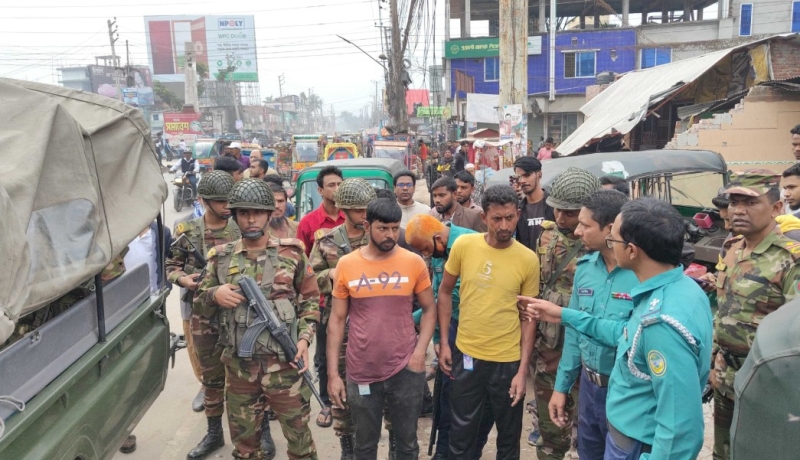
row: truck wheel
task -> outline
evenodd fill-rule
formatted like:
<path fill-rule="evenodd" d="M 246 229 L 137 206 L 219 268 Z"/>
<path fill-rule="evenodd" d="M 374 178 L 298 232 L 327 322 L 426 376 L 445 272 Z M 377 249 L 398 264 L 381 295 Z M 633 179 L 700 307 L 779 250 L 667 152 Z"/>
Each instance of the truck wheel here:
<path fill-rule="evenodd" d="M 181 189 L 175 189 L 173 194 L 174 198 L 174 207 L 176 212 L 180 212 L 182 210 L 183 204 L 182 196 L 183 194 Z"/>

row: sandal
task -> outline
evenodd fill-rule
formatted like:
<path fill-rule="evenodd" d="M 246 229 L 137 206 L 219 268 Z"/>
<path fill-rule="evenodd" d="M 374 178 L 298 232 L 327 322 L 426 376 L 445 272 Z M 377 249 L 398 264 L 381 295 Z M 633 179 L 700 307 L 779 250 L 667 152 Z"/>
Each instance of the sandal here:
<path fill-rule="evenodd" d="M 318 415 L 316 420 L 316 424 L 320 427 L 326 428 L 331 426 L 333 422 L 332 417 L 331 410 L 331 406 L 324 406 Z"/>

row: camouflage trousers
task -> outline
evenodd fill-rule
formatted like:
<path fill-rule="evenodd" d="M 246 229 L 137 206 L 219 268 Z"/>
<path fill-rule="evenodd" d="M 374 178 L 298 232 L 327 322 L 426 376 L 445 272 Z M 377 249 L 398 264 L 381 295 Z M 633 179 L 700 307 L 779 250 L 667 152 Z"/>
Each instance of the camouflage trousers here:
<path fill-rule="evenodd" d="M 334 423 L 333 425 L 334 431 L 337 436 L 351 436 L 355 434 L 351 412 L 349 407 L 346 403 L 344 409 L 338 408 L 333 405 L 331 411 Z M 339 374 L 344 382 L 346 382 L 346 360 L 347 338 L 347 330 L 345 333 L 340 351 L 338 365 Z"/>
<path fill-rule="evenodd" d="M 223 347 L 219 342 L 219 327 L 216 313 L 209 317 L 198 315 L 193 312 L 191 318 L 191 334 L 196 356 L 200 367 L 201 381 L 204 387 L 204 399 L 205 413 L 206 417 L 222 416 L 224 412 L 225 368 L 221 360 Z"/>
<path fill-rule="evenodd" d="M 189 356 L 191 366 L 194 374 L 198 382 L 202 383 L 202 377 L 201 368 L 198 356 L 195 349 L 193 337 L 191 330 L 191 320 L 182 320 L 184 335 L 186 342 L 186 349 Z"/>
<path fill-rule="evenodd" d="M 538 412 L 538 426 L 542 443 L 537 448 L 537 459 L 542 460 L 562 460 L 572 445 L 572 435 L 573 427 L 577 426 L 576 422 L 577 414 L 578 389 L 579 385 L 575 384 L 568 395 L 565 409 L 568 417 L 573 422 L 565 428 L 559 428 L 551 419 L 548 406 L 554 391 L 556 375 L 538 370 L 534 375 L 534 384 L 536 404 Z"/>
<path fill-rule="evenodd" d="M 713 368 L 711 372 L 711 383 L 714 388 L 713 395 L 713 405 L 714 441 L 713 460 L 728 460 L 730 456 L 730 431 L 734 410 L 734 399 L 735 393 L 733 387 L 735 375 L 737 368 L 729 366 L 721 352 L 714 354 Z"/>
<path fill-rule="evenodd" d="M 277 415 L 284 436 L 288 443 L 288 459 L 318 459 L 316 449 L 309 426 L 311 392 L 300 374 L 286 362 L 282 362 L 274 355 L 257 356 L 252 359 L 246 359 L 231 357 L 226 353 L 222 358 L 227 371 L 226 394 L 226 406 L 232 442 L 234 446 L 233 457 L 241 459 L 260 459 L 264 457 L 260 447 L 261 427 L 266 405 L 270 406 Z"/>

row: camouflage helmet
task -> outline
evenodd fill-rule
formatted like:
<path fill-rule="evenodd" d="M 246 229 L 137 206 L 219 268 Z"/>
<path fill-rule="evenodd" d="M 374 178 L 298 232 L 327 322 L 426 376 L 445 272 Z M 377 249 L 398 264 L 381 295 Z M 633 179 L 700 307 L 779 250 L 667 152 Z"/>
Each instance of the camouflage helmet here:
<path fill-rule="evenodd" d="M 588 199 L 591 194 L 601 188 L 599 180 L 595 175 L 584 169 L 570 167 L 556 178 L 550 188 L 546 203 L 554 208 L 562 210 L 579 210 Z"/>
<path fill-rule="evenodd" d="M 369 202 L 377 198 L 374 188 L 364 180 L 359 178 L 351 178 L 343 181 L 340 185 L 335 194 L 335 199 L 336 207 L 340 209 L 365 209 Z"/>
<path fill-rule="evenodd" d="M 224 171 L 213 171 L 204 174 L 197 185 L 197 190 L 198 196 L 204 199 L 210 200 L 227 201 L 230 193 L 235 183 L 232 176 L 228 173 Z"/>
<path fill-rule="evenodd" d="M 241 209 L 245 208 L 250 209 L 258 209 L 271 211 L 275 211 L 275 198 L 268 184 L 262 180 L 258 179 L 249 178 L 238 181 L 232 188 L 228 199 L 229 202 L 228 209 Z"/>

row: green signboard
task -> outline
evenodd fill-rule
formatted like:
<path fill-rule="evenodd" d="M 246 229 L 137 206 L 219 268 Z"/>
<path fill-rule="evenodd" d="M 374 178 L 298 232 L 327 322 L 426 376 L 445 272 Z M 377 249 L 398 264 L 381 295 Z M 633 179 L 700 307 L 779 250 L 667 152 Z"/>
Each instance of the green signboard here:
<path fill-rule="evenodd" d="M 433 106 L 427 107 L 421 106 L 416 108 L 416 117 L 435 117 L 450 118 L 450 108 L 446 106 Z"/>
<path fill-rule="evenodd" d="M 499 38 L 495 37 L 482 38 L 465 40 L 450 40 L 445 43 L 445 58 L 449 59 L 487 57 L 494 57 L 499 56 Z"/>
<path fill-rule="evenodd" d="M 483 38 L 478 38 L 458 40 L 452 40 L 445 42 L 445 59 L 473 58 L 492 57 L 498 57 L 500 46 L 498 37 L 487 37 Z M 528 55 L 537 55 L 542 53 L 542 36 L 532 36 L 527 38 L 527 47 Z"/>

